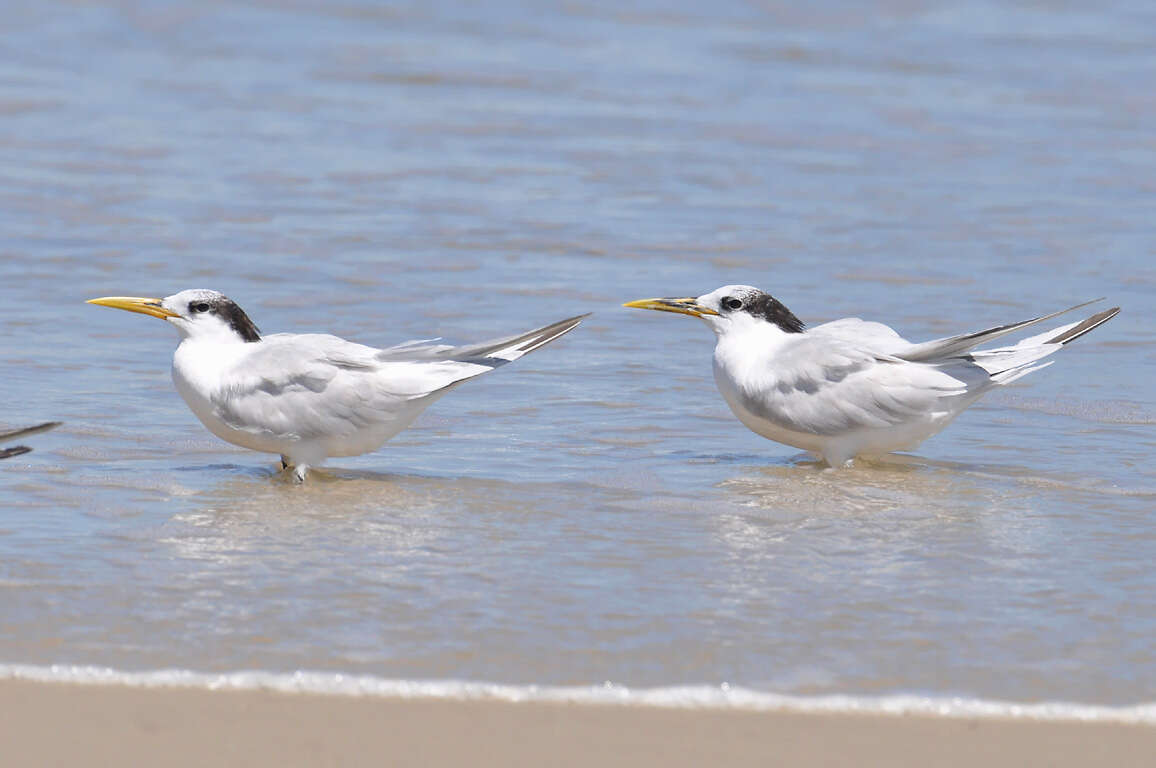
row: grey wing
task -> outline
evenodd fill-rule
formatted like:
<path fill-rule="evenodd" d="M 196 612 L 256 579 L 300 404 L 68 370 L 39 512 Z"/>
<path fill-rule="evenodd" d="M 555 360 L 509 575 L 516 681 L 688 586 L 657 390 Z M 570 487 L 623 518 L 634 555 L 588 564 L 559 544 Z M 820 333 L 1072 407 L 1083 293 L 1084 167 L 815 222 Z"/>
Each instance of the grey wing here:
<path fill-rule="evenodd" d="M 381 350 L 331 336 L 278 334 L 265 337 L 261 347 L 228 377 L 234 383 L 212 399 L 218 417 L 236 429 L 299 439 L 350 434 L 371 424 L 387 421 L 406 408 L 410 401 L 437 394 L 461 382 L 516 359 L 564 335 L 578 325 L 583 315 L 518 335 L 463 347 L 413 342 Z"/>
<path fill-rule="evenodd" d="M 840 319 L 812 327 L 806 333 L 807 338 L 828 338 L 843 345 L 883 354 L 891 354 L 897 350 L 904 349 L 911 345 L 895 331 L 885 324 L 853 317 Z"/>
<path fill-rule="evenodd" d="M 266 337 L 261 346 L 229 375 L 230 386 L 217 392 L 212 399 L 216 415 L 235 429 L 284 438 L 308 439 L 312 437 L 349 435 L 366 426 L 386 420 L 410 398 L 403 381 L 400 388 L 394 387 L 374 356 L 378 350 L 330 336 L 281 334 Z"/>
<path fill-rule="evenodd" d="M 987 376 L 977 369 L 975 375 L 967 368 L 948 371 L 941 367 L 910 362 L 822 335 L 813 338 L 809 334 L 776 355 L 774 368 L 764 380 L 772 382 L 761 397 L 749 398 L 764 408 L 761 415 L 782 426 L 801 433 L 824 435 L 837 435 L 860 430 L 892 427 L 950 409 L 943 400 L 965 394 Z"/>
<path fill-rule="evenodd" d="M 933 361 L 955 356 L 963 355 L 978 346 L 985 343 L 1102 300 L 1096 299 L 1066 309 L 1027 320 L 994 327 L 983 330 L 911 345 L 905 350 L 898 354 L 904 359 L 912 361 Z M 1105 321 L 1115 314 L 1118 308 L 1092 316 L 1097 321 L 1092 327 Z M 1072 324 L 1056 331 L 1065 331 L 1080 324 Z M 1066 343 L 1067 339 L 1057 339 L 1055 343 Z M 1088 328 L 1075 335 L 1081 335 L 1092 328 Z"/>
<path fill-rule="evenodd" d="M 553 341 L 577 327 L 588 314 L 584 314 L 553 323 L 524 333 L 463 346 L 412 342 L 381 350 L 377 354 L 378 359 L 384 361 L 457 361 L 481 365 L 491 369 L 512 361 Z"/>

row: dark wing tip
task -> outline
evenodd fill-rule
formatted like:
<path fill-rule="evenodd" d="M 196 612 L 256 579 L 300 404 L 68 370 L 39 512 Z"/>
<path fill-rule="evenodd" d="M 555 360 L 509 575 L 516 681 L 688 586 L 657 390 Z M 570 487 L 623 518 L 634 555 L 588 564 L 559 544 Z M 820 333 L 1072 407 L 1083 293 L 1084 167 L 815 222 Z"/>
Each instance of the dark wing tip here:
<path fill-rule="evenodd" d="M 593 313 L 587 313 L 562 320 L 523 335 L 520 340 L 522 344 L 517 349 L 524 354 L 530 352 L 555 340 L 569 332 L 578 326 L 584 318 Z"/>
<path fill-rule="evenodd" d="M 1091 316 L 1072 328 L 1057 336 L 1049 339 L 1047 343 L 1067 344 L 1079 338 L 1115 317 L 1120 311 L 1121 307 L 1113 307 Z"/>
<path fill-rule="evenodd" d="M 55 421 L 46 422 L 29 427 L 5 432 L 0 432 L 0 442 L 3 442 L 45 432 L 60 426 L 63 422 Z"/>

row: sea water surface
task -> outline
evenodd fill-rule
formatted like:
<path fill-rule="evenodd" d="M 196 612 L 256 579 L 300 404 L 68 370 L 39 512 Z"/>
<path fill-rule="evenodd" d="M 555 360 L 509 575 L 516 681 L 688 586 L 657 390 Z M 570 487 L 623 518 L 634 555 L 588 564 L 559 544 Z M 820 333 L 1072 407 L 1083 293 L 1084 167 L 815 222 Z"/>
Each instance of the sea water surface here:
<path fill-rule="evenodd" d="M 141 680 L 360 680 L 362 689 L 455 680 L 507 690 L 741 690 L 792 701 L 960 701 L 1129 708 L 1156 702 L 1156 354 L 1153 345 L 1156 14 L 1143 0 L 1115 0 L 1088 8 L 1052 2 L 702 3 L 365 2 L 71 3 L 9 2 L 0 54 L 0 426 L 62 419 L 59 430 L 30 439 L 34 453 L 0 463 L 0 667 L 5 675 Z M 834 472 L 748 432 L 733 419 L 712 385 L 710 332 L 694 319 L 620 309 L 631 298 L 704 293 L 728 282 L 767 288 L 810 324 L 853 315 L 884 321 L 917 340 L 1018 320 L 1105 295 L 1123 314 L 1058 355 L 1055 365 L 987 398 L 915 452 Z M 236 449 L 208 435 L 173 390 L 168 371 L 176 333 L 155 319 L 84 305 L 95 295 L 165 295 L 189 287 L 215 287 L 237 300 L 264 331 L 328 331 L 375 346 L 434 336 L 464 342 L 513 333 L 581 312 L 595 313 L 571 336 L 454 392 L 376 454 L 334 461 L 299 488 L 275 476 L 275 458 Z"/>

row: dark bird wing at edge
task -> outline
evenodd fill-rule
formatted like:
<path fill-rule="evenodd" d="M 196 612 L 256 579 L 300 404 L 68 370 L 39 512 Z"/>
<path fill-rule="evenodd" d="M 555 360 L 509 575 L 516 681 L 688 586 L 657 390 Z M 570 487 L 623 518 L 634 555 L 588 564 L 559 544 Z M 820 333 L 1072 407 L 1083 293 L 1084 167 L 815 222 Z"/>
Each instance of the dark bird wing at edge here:
<path fill-rule="evenodd" d="M 47 422 L 25 428 L 3 432 L 0 432 L 0 443 L 8 442 L 51 430 L 58 426 L 63 422 Z"/>
<path fill-rule="evenodd" d="M 62 422 L 47 422 L 30 427 L 0 433 L 0 443 L 7 442 L 48 431 L 60 425 Z M 29 453 L 32 449 L 26 446 L 19 445 L 4 449 L 0 449 L 0 460 Z"/>

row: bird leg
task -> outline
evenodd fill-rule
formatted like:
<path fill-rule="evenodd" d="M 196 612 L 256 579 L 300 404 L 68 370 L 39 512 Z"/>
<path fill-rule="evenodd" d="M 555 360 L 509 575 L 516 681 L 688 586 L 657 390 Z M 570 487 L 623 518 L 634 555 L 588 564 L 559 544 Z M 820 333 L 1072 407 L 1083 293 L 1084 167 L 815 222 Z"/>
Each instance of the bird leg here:
<path fill-rule="evenodd" d="M 284 472 L 292 470 L 295 483 L 303 483 L 310 466 L 306 464 L 293 464 L 287 456 L 281 454 L 280 461 L 281 471 Z"/>

